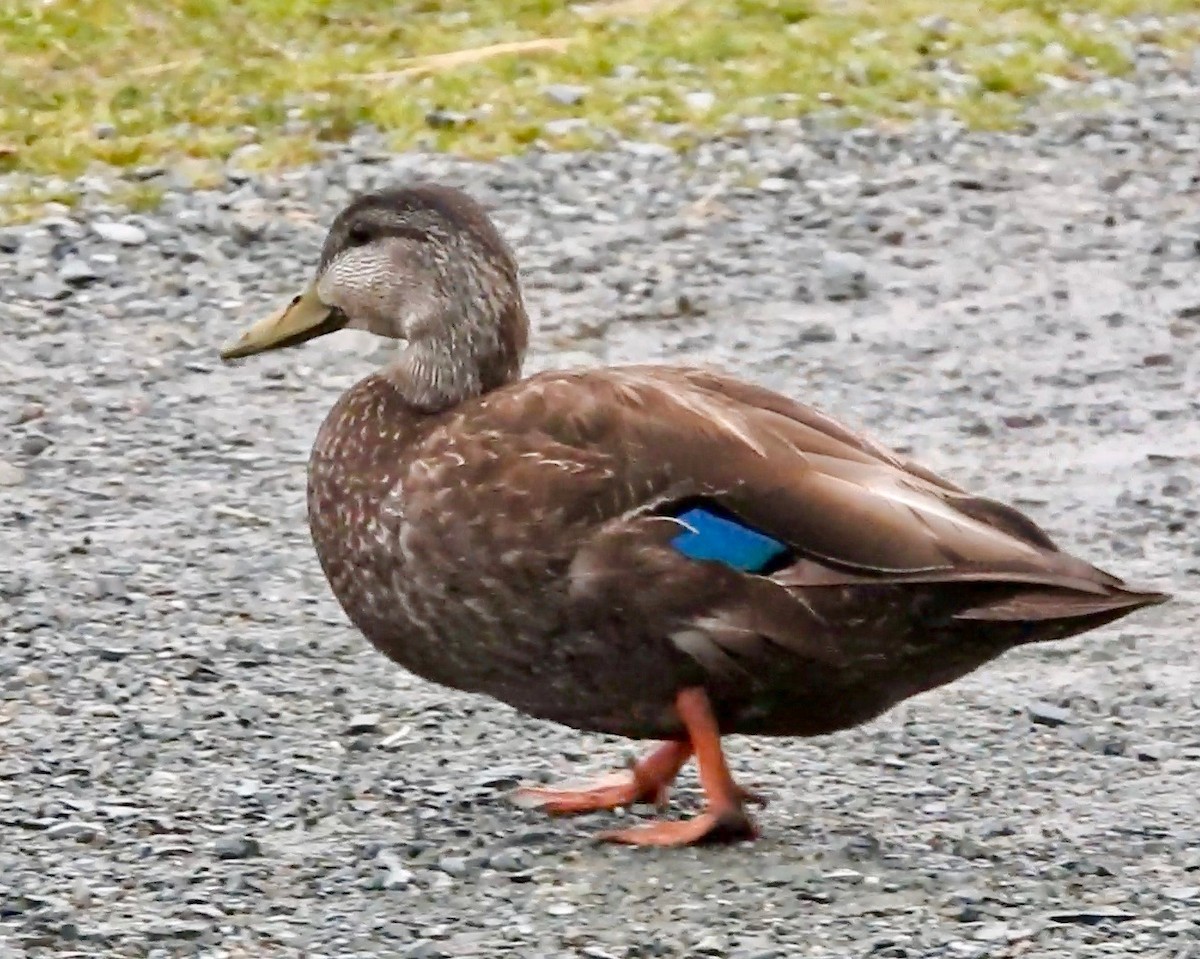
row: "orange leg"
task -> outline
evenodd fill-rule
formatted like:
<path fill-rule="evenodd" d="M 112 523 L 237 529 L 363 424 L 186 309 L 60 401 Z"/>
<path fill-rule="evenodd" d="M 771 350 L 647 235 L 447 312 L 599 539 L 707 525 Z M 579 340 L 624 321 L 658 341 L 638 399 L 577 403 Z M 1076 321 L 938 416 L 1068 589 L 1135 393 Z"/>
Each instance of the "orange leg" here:
<path fill-rule="evenodd" d="M 690 820 L 675 822 L 656 822 L 601 834 L 598 839 L 647 846 L 681 846 L 714 841 L 729 841 L 756 837 L 757 829 L 745 810 L 745 803 L 753 801 L 762 803 L 762 799 L 738 786 L 733 779 L 722 752 L 719 728 L 712 713 L 707 695 L 700 687 L 680 691 L 676 700 L 676 708 L 687 730 L 698 761 L 701 783 L 708 805 L 704 812 Z"/>
<path fill-rule="evenodd" d="M 671 785 L 682 767 L 692 755 L 692 745 L 687 742 L 669 742 L 663 744 L 625 771 L 611 773 L 575 787 L 521 787 L 513 794 L 513 801 L 526 808 L 539 808 L 554 814 L 572 814 L 620 808 L 640 802 L 653 802 L 660 807 L 665 806 Z"/>

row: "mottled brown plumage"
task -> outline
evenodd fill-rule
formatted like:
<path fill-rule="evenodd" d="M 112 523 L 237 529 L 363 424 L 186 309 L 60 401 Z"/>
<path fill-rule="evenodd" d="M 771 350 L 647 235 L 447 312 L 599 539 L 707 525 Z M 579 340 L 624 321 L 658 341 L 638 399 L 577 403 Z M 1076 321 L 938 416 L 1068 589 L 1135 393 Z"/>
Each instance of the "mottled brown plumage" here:
<path fill-rule="evenodd" d="M 313 284 L 282 311 L 256 325 L 222 355 L 230 359 L 351 326 L 407 341 L 396 363 L 362 380 L 338 400 L 318 433 L 309 467 L 309 516 L 317 554 L 336 597 L 353 623 L 384 655 L 429 681 L 496 698 L 532 716 L 587 730 L 668 741 L 633 769 L 581 789 L 529 789 L 520 798 L 553 811 L 570 812 L 663 797 L 678 768 L 696 751 L 709 811 L 686 823 L 656 823 L 612 836 L 630 842 L 669 844 L 752 834 L 743 793 L 725 770 L 718 737 L 731 733 L 805 737 L 860 725 L 912 695 L 951 682 L 1020 644 L 1064 638 L 1097 627 L 1167 597 L 1137 589 L 1062 551 L 1028 517 L 1001 503 L 972 495 L 807 407 L 765 389 L 700 369 L 643 365 L 519 376 L 528 330 L 513 255 L 482 210 L 462 192 L 421 184 L 360 197 L 335 218 Z M 686 555 L 676 543 L 682 509 L 696 505 L 772 537 L 782 552 L 755 570 Z"/>

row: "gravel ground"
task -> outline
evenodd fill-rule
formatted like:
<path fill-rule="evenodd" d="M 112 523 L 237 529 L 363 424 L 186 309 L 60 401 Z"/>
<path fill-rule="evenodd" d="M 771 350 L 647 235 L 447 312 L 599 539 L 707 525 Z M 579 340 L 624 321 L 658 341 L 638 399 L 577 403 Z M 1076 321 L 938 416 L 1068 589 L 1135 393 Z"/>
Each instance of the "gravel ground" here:
<path fill-rule="evenodd" d="M 1195 682 L 1200 550 L 1195 534 L 1200 467 L 1200 187 L 1200 72 L 1171 74 L 1164 63 L 1113 89 L 1123 102 L 1097 117 L 1049 113 L 1020 136 L 969 135 L 942 123 L 899 134 L 751 123 L 744 138 L 705 147 L 686 160 L 636 144 L 602 155 L 535 155 L 487 166 L 380 153 L 366 135 L 320 166 L 265 182 L 231 173 L 223 192 L 171 191 L 158 214 L 110 218 L 99 196 L 79 214 L 0 232 L 0 836 L 0 953 L 6 956 L 620 957 L 1200 957 L 1200 686 Z M 493 703 L 428 686 L 389 666 L 345 623 L 320 574 L 303 515 L 304 464 L 316 427 L 337 394 L 388 351 L 351 333 L 227 369 L 216 360 L 216 346 L 308 276 L 326 223 L 351 190 L 417 174 L 463 184 L 491 204 L 521 257 L 538 334 L 534 367 L 664 358 L 714 363 L 818 403 L 978 490 L 1021 504 L 1068 546 L 1117 572 L 1177 592 L 1176 602 L 1059 646 L 1018 651 L 955 685 L 915 699 L 861 730 L 809 741 L 729 741 L 736 773 L 772 796 L 756 846 L 659 852 L 594 846 L 588 837 L 613 816 L 550 821 L 505 801 L 514 782 L 601 769 L 620 762 L 629 745 L 540 724 Z M 691 772 L 676 795 L 676 815 L 699 801 Z"/>

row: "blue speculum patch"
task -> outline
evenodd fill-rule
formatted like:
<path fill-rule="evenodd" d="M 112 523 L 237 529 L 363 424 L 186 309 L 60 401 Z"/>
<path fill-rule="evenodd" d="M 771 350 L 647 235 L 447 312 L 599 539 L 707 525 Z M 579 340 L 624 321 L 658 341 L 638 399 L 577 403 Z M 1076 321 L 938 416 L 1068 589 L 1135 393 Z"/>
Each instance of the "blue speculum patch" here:
<path fill-rule="evenodd" d="M 761 572 L 775 560 L 791 551 L 786 545 L 745 525 L 733 518 L 728 518 L 703 507 L 692 507 L 675 516 L 690 527 L 672 539 L 671 545 L 684 555 L 696 560 L 719 561 L 743 572 Z"/>

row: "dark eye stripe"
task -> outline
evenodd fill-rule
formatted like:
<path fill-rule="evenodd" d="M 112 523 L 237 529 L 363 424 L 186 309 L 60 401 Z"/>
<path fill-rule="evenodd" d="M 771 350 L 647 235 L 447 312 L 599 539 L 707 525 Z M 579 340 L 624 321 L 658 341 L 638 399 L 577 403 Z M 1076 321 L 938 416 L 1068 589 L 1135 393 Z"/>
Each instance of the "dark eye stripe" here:
<path fill-rule="evenodd" d="M 422 241 L 429 240 L 429 232 L 419 227 L 397 223 L 372 224 L 358 223 L 350 226 L 346 233 L 346 244 L 352 246 L 358 246 L 385 237 L 391 237 Z"/>

